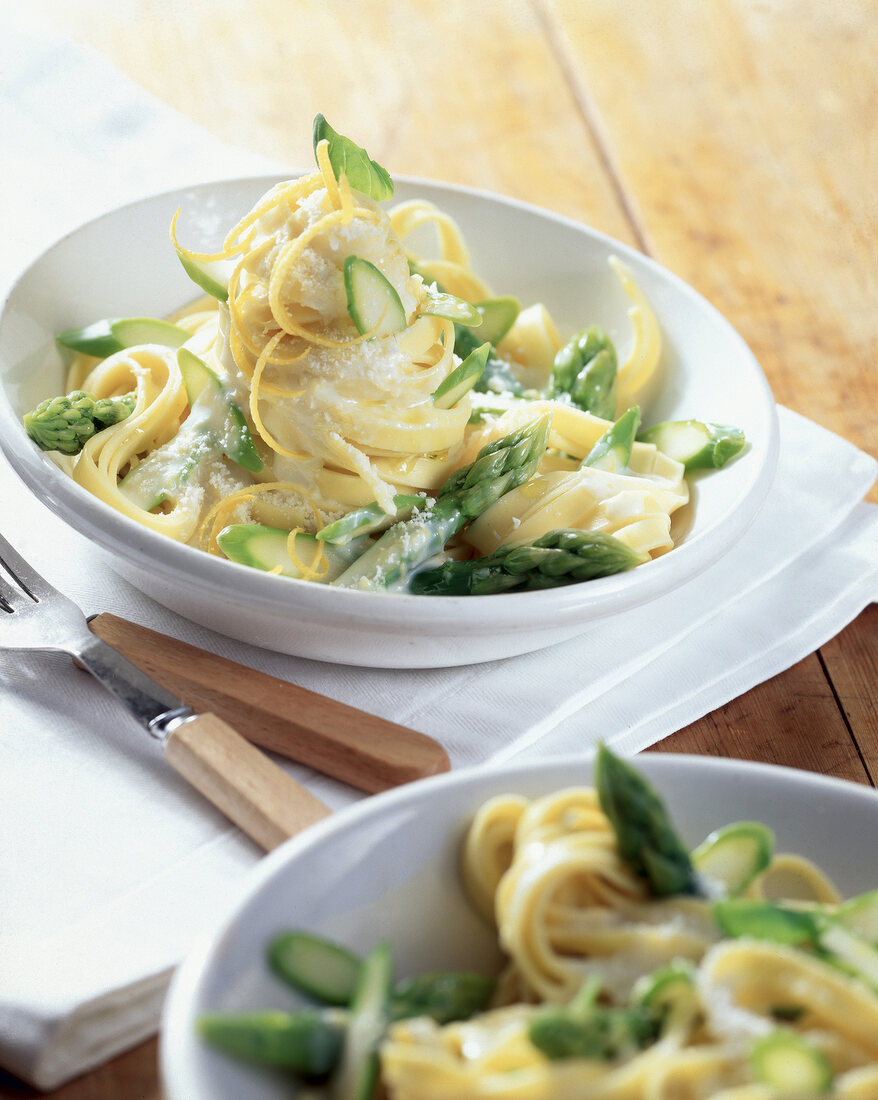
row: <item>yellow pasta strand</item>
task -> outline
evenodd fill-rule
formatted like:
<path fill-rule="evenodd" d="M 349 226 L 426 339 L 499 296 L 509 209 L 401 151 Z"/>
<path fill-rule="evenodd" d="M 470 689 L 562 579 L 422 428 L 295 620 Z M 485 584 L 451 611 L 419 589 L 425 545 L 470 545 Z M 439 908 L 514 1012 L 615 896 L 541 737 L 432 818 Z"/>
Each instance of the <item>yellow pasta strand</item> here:
<path fill-rule="evenodd" d="M 720 941 L 707 900 L 696 898 L 653 899 L 619 857 L 612 830 L 591 788 L 573 788 L 531 801 L 513 794 L 494 797 L 477 810 L 461 851 L 463 880 L 479 910 L 496 919 L 500 941 L 511 959 L 492 1008 L 467 1021 L 441 1026 L 424 1017 L 394 1024 L 381 1048 L 382 1080 L 391 1100 L 457 1100 L 461 1097 L 514 1100 L 773 1100 L 777 1092 L 757 1079 L 747 1055 L 750 1042 L 781 1027 L 795 1031 L 826 1058 L 835 1076 L 831 1097 L 878 1097 L 878 993 L 815 955 L 796 948 L 750 939 Z M 529 1026 L 542 1000 L 569 1002 L 589 973 L 601 979 L 603 1000 L 628 1005 L 633 983 L 665 961 L 689 959 L 693 981 L 686 999 L 671 1008 L 655 1041 L 612 1057 L 546 1058 L 529 1040 Z M 780 854 L 776 866 L 828 897 L 835 891 L 824 874 L 806 859 Z M 781 1023 L 774 1014 L 786 1006 L 791 1010 Z"/>

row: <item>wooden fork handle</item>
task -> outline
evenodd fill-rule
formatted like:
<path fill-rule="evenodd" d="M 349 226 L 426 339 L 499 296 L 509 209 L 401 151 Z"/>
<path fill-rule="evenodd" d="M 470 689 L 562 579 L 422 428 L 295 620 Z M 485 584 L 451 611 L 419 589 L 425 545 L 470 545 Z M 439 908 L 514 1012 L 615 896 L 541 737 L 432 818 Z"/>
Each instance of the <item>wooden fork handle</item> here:
<path fill-rule="evenodd" d="M 177 726 L 168 736 L 164 744 L 164 754 L 169 763 L 212 803 L 266 851 L 270 851 L 303 829 L 330 814 L 330 809 L 223 721 L 213 714 L 201 714 Z"/>
<path fill-rule="evenodd" d="M 448 770 L 451 764 L 443 746 L 428 736 L 156 632 L 105 612 L 89 620 L 91 630 L 198 712 L 216 713 L 252 742 L 371 793 Z"/>

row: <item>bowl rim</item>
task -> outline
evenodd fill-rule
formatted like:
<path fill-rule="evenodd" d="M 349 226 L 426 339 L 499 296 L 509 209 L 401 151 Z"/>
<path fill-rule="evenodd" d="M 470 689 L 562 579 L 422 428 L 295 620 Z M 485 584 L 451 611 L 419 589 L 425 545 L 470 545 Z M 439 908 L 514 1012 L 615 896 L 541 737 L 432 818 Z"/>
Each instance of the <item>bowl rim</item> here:
<path fill-rule="evenodd" d="M 512 793 L 516 779 L 575 773 L 574 769 L 590 769 L 585 781 L 590 780 L 596 748 L 580 754 L 470 766 L 413 782 L 354 802 L 301 832 L 264 857 L 248 876 L 242 891 L 215 927 L 204 932 L 174 972 L 163 1007 L 160 1032 L 159 1057 L 161 1079 L 170 1100 L 198 1097 L 197 1080 L 191 1058 L 196 1036 L 191 1025 L 197 1003 L 226 938 L 258 898 L 277 878 L 285 876 L 302 853 L 383 814 L 430 797 L 439 797 L 448 788 L 471 790 L 486 782 L 494 786 L 508 778 Z M 839 795 L 865 805 L 871 801 L 878 814 L 878 791 L 864 784 L 780 764 L 694 754 L 647 752 L 635 755 L 638 769 L 652 782 L 675 772 L 691 772 L 693 780 L 703 780 L 706 774 L 730 783 L 773 777 L 782 785 L 798 789 L 799 797 L 816 799 L 821 793 Z M 578 785 L 562 781 L 555 789 Z"/>
<path fill-rule="evenodd" d="M 452 193 L 552 221 L 651 271 L 674 287 L 725 329 L 749 365 L 766 433 L 758 442 L 763 457 L 751 476 L 739 505 L 721 519 L 722 540 L 715 525 L 680 543 L 672 551 L 630 571 L 584 583 L 537 591 L 500 593 L 474 600 L 467 596 L 432 597 L 409 594 L 340 589 L 258 571 L 175 541 L 136 522 L 80 487 L 44 453 L 32 447 L 0 383 L 0 451 L 30 491 L 62 519 L 110 554 L 122 543 L 128 562 L 169 580 L 185 576 L 193 593 L 207 597 L 236 576 L 232 596 L 253 611 L 276 610 L 280 604 L 312 619 L 325 613 L 386 630 L 398 625 L 403 608 L 437 622 L 451 622 L 466 614 L 470 632 L 489 635 L 500 625 L 515 625 L 523 611 L 539 606 L 543 618 L 556 618 L 560 623 L 577 620 L 584 609 L 597 619 L 651 600 L 714 564 L 751 524 L 763 505 L 775 476 L 779 450 L 779 431 L 776 405 L 764 372 L 742 336 L 714 305 L 676 274 L 633 246 L 567 216 L 516 198 L 465 185 L 400 174 L 393 179 L 406 187 Z M 73 227 L 39 252 L 11 283 L 0 306 L 0 347 L 11 303 L 22 283 L 54 250 L 106 218 L 175 196 L 207 194 L 218 188 L 268 187 L 295 176 L 281 171 L 229 175 L 157 191 L 109 208 Z"/>

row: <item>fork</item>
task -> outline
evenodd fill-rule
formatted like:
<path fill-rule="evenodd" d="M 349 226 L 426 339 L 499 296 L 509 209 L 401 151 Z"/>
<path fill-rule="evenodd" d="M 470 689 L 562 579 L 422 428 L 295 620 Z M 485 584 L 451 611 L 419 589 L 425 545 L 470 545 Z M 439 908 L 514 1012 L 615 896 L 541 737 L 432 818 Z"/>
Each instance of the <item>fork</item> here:
<path fill-rule="evenodd" d="M 73 656 L 105 687 L 125 704 L 134 717 L 162 746 L 165 759 L 204 796 L 267 851 L 273 849 L 289 837 L 331 813 L 327 807 L 215 714 L 196 712 L 89 630 L 85 616 L 78 606 L 52 586 L 0 535 L 0 563 L 9 580 L 0 575 L 0 649 L 68 652 Z"/>

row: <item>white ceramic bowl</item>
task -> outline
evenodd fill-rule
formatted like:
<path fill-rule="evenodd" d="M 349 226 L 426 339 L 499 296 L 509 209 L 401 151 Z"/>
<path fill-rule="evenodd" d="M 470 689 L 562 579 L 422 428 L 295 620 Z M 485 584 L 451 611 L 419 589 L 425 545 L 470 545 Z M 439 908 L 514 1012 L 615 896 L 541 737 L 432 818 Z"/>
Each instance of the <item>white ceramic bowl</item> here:
<path fill-rule="evenodd" d="M 474 914 L 463 894 L 457 868 L 462 833 L 480 803 L 505 791 L 535 796 L 591 780 L 591 760 L 575 758 L 461 771 L 419 782 L 362 802 L 292 839 L 258 866 L 245 895 L 228 918 L 186 960 L 176 974 L 165 1008 L 161 1047 L 162 1074 L 168 1100 L 270 1100 L 291 1095 L 285 1078 L 237 1064 L 199 1042 L 194 1022 L 202 1012 L 293 1008 L 297 997 L 270 973 L 264 961 L 265 946 L 276 933 L 296 927 L 327 935 L 363 954 L 385 937 L 392 943 L 397 977 L 454 967 L 488 972 L 498 955 L 492 931 Z M 878 877 L 873 841 L 878 827 L 878 794 L 870 788 L 780 767 L 691 756 L 649 754 L 638 756 L 636 765 L 661 792 L 684 839 L 694 846 L 715 827 L 738 820 L 761 820 L 775 830 L 778 849 L 807 855 L 828 872 L 845 896 L 875 888 Z"/>
<path fill-rule="evenodd" d="M 472 249 L 473 264 L 497 293 L 515 293 L 525 304 L 543 300 L 565 333 L 600 322 L 624 351 L 629 342 L 628 302 L 606 260 L 615 253 L 627 264 L 656 312 L 665 335 L 660 388 L 645 412 L 649 422 L 688 417 L 737 425 L 745 431 L 750 447 L 723 471 L 694 479 L 692 502 L 675 517 L 676 547 L 673 552 L 628 573 L 554 590 L 480 597 L 429 598 L 348 591 L 265 574 L 173 542 L 118 513 L 71 481 L 27 439 L 20 417 L 43 399 L 65 391 L 63 361 L 53 335 L 104 317 L 167 314 L 193 298 L 193 289 L 167 241 L 173 211 L 182 206 L 181 237 L 192 244 L 214 244 L 276 180 L 257 177 L 217 182 L 151 197 L 108 213 L 69 234 L 34 261 L 12 289 L 0 319 L 0 446 L 17 473 L 42 501 L 107 552 L 108 564 L 157 601 L 214 630 L 272 650 L 332 661 L 379 667 L 424 667 L 474 663 L 533 650 L 578 634 L 599 618 L 641 604 L 684 583 L 732 548 L 761 506 L 774 474 L 777 448 L 776 413 L 770 390 L 756 361 L 736 332 L 703 298 L 663 268 L 624 245 L 573 222 L 519 202 L 466 189 L 415 180 L 398 181 L 397 200 L 423 196 L 457 219 Z"/>

